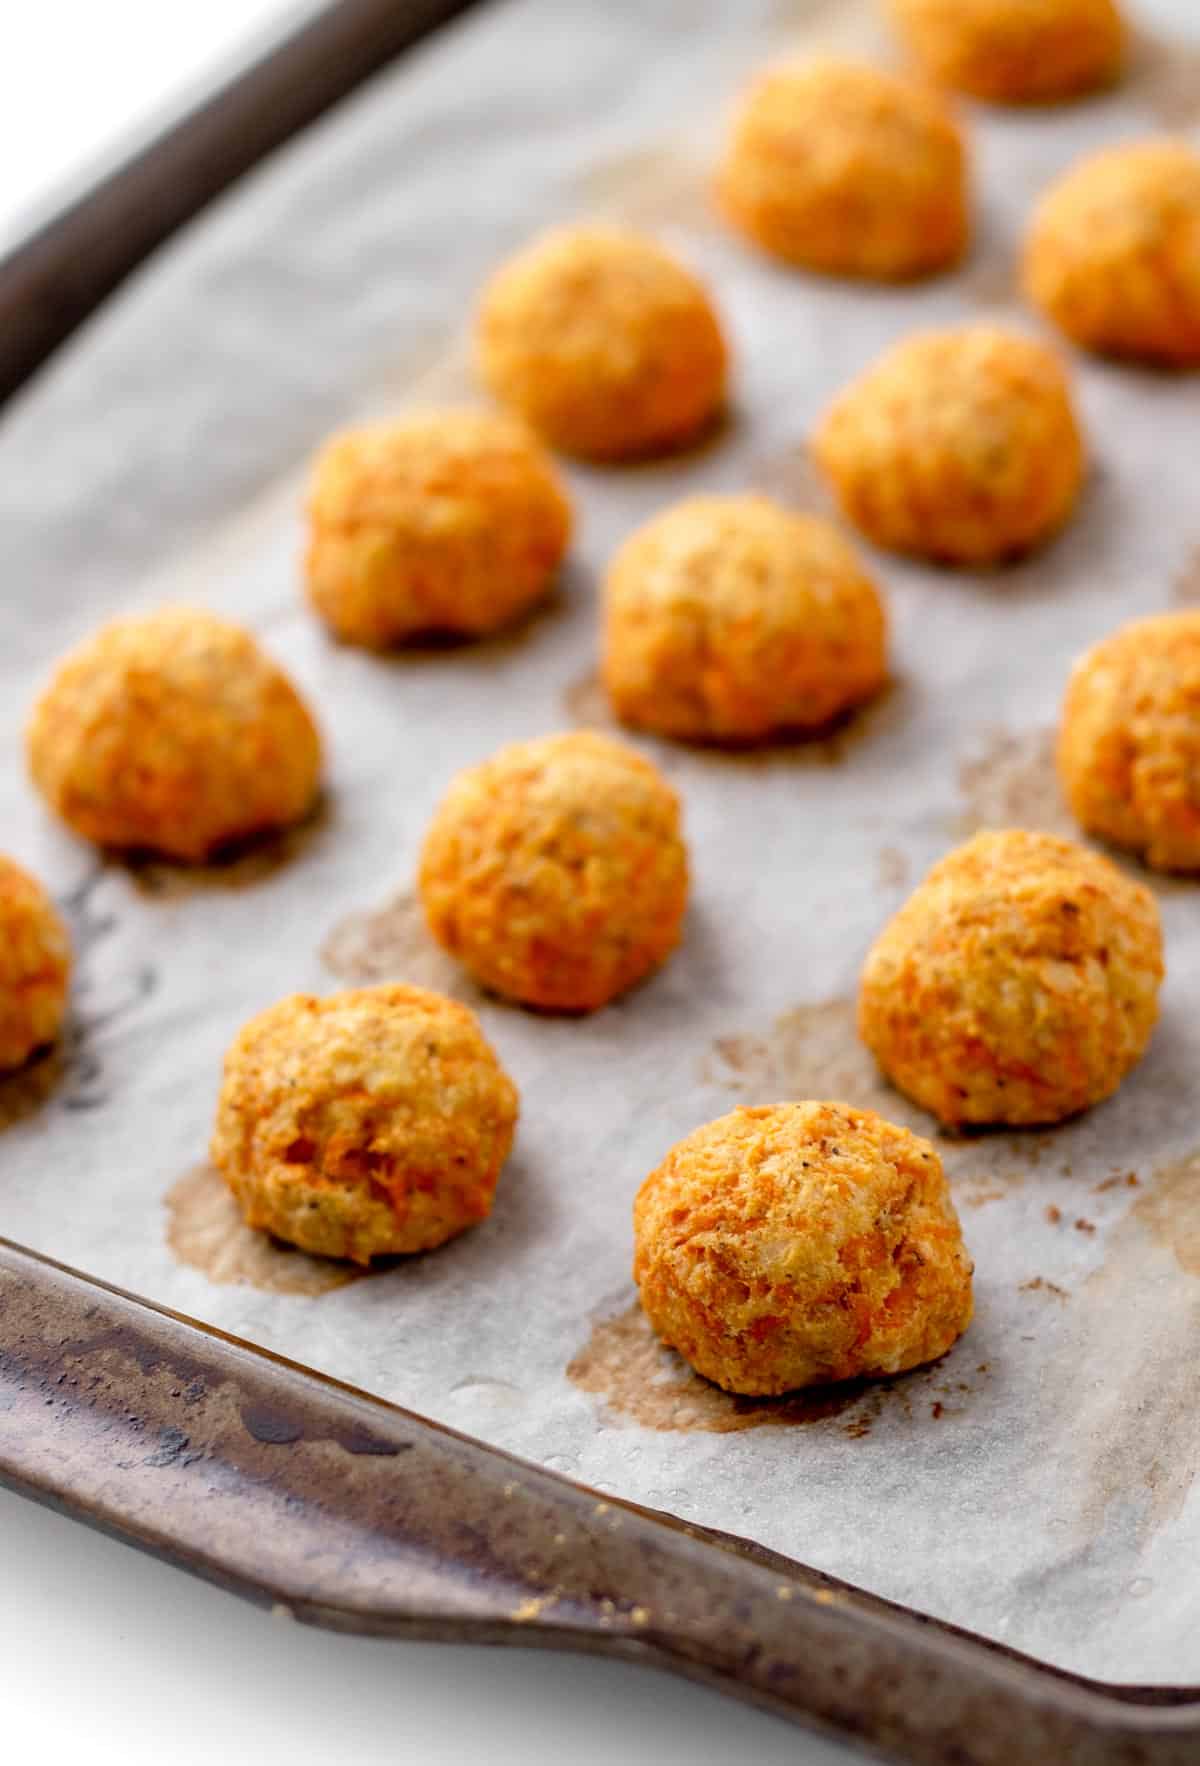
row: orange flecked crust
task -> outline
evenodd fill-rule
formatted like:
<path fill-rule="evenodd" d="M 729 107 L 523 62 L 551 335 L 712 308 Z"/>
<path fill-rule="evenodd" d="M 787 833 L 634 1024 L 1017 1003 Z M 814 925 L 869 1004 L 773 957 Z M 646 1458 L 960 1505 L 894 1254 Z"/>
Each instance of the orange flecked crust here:
<path fill-rule="evenodd" d="M 1065 373 L 1054 351 L 1020 334 L 983 324 L 919 334 L 892 347 L 838 396 L 819 423 L 812 448 L 847 517 L 880 547 L 954 565 L 982 565 L 1027 552 L 1059 529 L 1074 506 L 1084 473 L 1084 450 Z"/>
<path fill-rule="evenodd" d="M 65 1013 L 71 961 L 69 938 L 65 926 L 40 883 L 11 860 L 0 855 L 0 1071 L 20 1067 L 36 1050 L 56 1040 Z"/>
<path fill-rule="evenodd" d="M 760 495 L 691 498 L 653 519 L 624 544 L 610 567 L 605 588 L 603 679 L 617 715 L 630 724 L 685 739 L 746 742 L 780 732 L 816 729 L 877 691 L 886 677 L 886 621 L 879 594 L 849 546 L 827 522 L 789 512 Z"/>
<path fill-rule="evenodd" d="M 317 459 L 309 502 L 310 535 L 306 564 L 308 593 L 313 606 L 338 637 L 366 647 L 384 648 L 430 632 L 486 633 L 508 623 L 545 595 L 565 550 L 571 529 L 571 508 L 548 458 L 522 425 L 503 417 L 459 409 L 426 413 L 334 436 Z"/>
<path fill-rule="evenodd" d="M 727 356 L 719 321 L 703 284 L 652 241 L 628 229 L 578 226 L 546 234 L 501 268 L 484 291 L 478 322 L 477 347 L 480 374 L 495 396 L 521 414 L 554 447 L 585 458 L 616 459 L 669 451 L 694 438 L 713 418 L 724 402 Z"/>
<path fill-rule="evenodd" d="M 996 103 L 1044 103 L 1074 97 L 1111 83 L 1121 72 L 1126 50 L 1126 32 L 1116 0 L 886 0 L 892 18 L 922 70 L 936 82 Z"/>
<path fill-rule="evenodd" d="M 429 925 L 436 939 L 489 989 L 544 1010 L 594 1010 L 634 984 L 665 959 L 678 942 L 688 891 L 687 853 L 681 836 L 679 800 L 656 768 L 621 741 L 581 731 L 511 745 L 454 779 L 427 833 L 420 864 L 420 893 Z"/>
<path fill-rule="evenodd" d="M 1164 973 L 1159 914 L 1152 895 L 1099 855 L 1065 839 L 1021 831 L 982 832 L 939 862 L 878 937 L 865 963 L 859 999 L 859 1033 L 893 1083 L 948 1124 L 1047 1124 L 1069 1117 L 1111 1094 L 1143 1054 L 1158 1015 L 1157 993 Z"/>
<path fill-rule="evenodd" d="M 1149 865 L 1162 870 L 1200 871 L 1200 612 L 1188 610 L 1134 621 L 1093 647 L 1076 663 L 1069 680 L 1060 723 L 1057 754 L 1059 776 L 1072 812 L 1086 830 L 1141 854 Z"/>
<path fill-rule="evenodd" d="M 958 126 L 937 95 L 869 66 L 829 60 L 768 69 L 753 86 L 737 121 L 718 184 L 719 201 L 731 221 L 766 251 L 786 261 L 830 274 L 894 280 L 918 277 L 948 266 L 962 255 L 969 232 L 965 147 Z"/>
<path fill-rule="evenodd" d="M 510 1149 L 518 1112 L 518 1094 L 467 1008 L 430 991 L 388 984 L 319 997 L 292 995 L 253 1018 L 239 1031 L 226 1056 L 211 1154 L 251 1225 L 313 1253 L 366 1263 L 376 1256 L 430 1250 L 488 1215 L 499 1173 Z"/>
<path fill-rule="evenodd" d="M 1200 155 L 1184 141 L 1155 140 L 1107 149 L 1078 163 L 1044 195 L 1034 213 L 1025 247 L 1023 277 L 1026 294 L 1071 338 L 1086 349 L 1179 368 L 1200 365 Z"/>
<path fill-rule="evenodd" d="M 286 676 L 242 629 L 197 608 L 172 607 L 110 623 L 66 656 L 35 706 L 27 736 L 30 773 L 52 808 L 81 836 L 103 846 L 155 850 L 185 861 L 198 861 L 231 842 L 301 820 L 316 799 L 321 761 L 319 736 L 309 713 Z"/>
<path fill-rule="evenodd" d="M 740 1109 L 702 1126 L 676 1145 L 641 1187 L 634 1206 L 635 1274 L 643 1306 L 657 1333 L 703 1375 L 731 1392 L 762 1396 L 820 1383 L 901 1372 L 942 1355 L 965 1329 L 972 1315 L 971 1267 L 938 1155 L 928 1142 L 866 1110 L 839 1103 L 799 1102 Z"/>

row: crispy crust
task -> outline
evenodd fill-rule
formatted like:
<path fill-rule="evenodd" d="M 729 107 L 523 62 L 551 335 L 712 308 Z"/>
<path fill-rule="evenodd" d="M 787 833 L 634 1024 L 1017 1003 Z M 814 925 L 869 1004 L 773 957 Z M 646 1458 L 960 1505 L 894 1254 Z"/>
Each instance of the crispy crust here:
<path fill-rule="evenodd" d="M 616 712 L 626 723 L 686 739 L 738 741 L 761 739 L 775 732 L 814 730 L 877 692 L 886 677 L 886 620 L 880 596 L 850 547 L 827 522 L 787 511 L 759 495 L 690 498 L 648 522 L 623 545 L 610 567 L 605 587 L 603 679 Z"/>
<path fill-rule="evenodd" d="M 321 763 L 320 740 L 312 718 L 290 682 L 247 632 L 197 608 L 171 607 L 108 624 L 67 656 L 36 703 L 26 738 L 32 778 L 53 809 L 83 838 L 107 847 L 153 849 L 186 861 L 199 861 L 227 843 L 302 820 L 316 798 Z"/>
<path fill-rule="evenodd" d="M 939 862 L 879 936 L 866 959 L 859 996 L 859 1033 L 893 1083 L 948 1124 L 986 1123 L 1045 1124 L 1069 1117 L 1111 1094 L 1144 1053 L 1158 1014 L 1157 994 L 1164 974 L 1159 914 L 1152 896 L 1103 857 L 1066 839 L 1011 830 L 980 834 Z"/>
<path fill-rule="evenodd" d="M 891 18 L 925 74 L 936 82 L 997 103 L 1045 103 L 1074 97 L 1112 83 L 1120 74 L 1126 54 L 1126 30 L 1116 0 L 888 0 Z"/>
<path fill-rule="evenodd" d="M 764 1108 L 742 1108 L 701 1127 L 676 1145 L 641 1187 L 634 1206 L 635 1274 L 643 1305 L 657 1332 L 705 1376 L 731 1392 L 763 1396 L 813 1384 L 902 1371 L 942 1355 L 970 1323 L 972 1270 L 940 1162 L 930 1143 L 872 1113 L 839 1103 L 799 1102 Z"/>
<path fill-rule="evenodd" d="M 38 1049 L 56 1040 L 65 1014 L 71 962 L 70 944 L 66 927 L 40 883 L 11 859 L 0 856 L 0 1071 L 20 1066 Z"/>
<path fill-rule="evenodd" d="M 664 960 L 678 941 L 687 898 L 687 857 L 680 831 L 679 800 L 655 767 L 623 743 L 597 733 L 577 732 L 511 745 L 454 779 L 427 833 L 420 864 L 420 894 L 429 926 L 438 941 L 493 991 L 545 1009 L 584 1011 L 599 1007 L 637 982 Z"/>
<path fill-rule="evenodd" d="M 316 462 L 308 506 L 310 527 L 306 566 L 309 601 L 339 638 L 371 648 L 385 648 L 425 632 L 483 634 L 508 623 L 544 596 L 566 548 L 571 528 L 571 508 L 549 459 L 521 424 L 493 414 L 450 410 L 416 414 L 396 422 L 346 432 L 329 440 Z"/>
<path fill-rule="evenodd" d="M 517 1093 L 467 1008 L 426 990 L 391 984 L 323 996 L 291 995 L 247 1022 L 226 1055 L 211 1154 L 252 1225 L 313 1253 L 367 1263 L 375 1256 L 429 1250 L 488 1215 L 500 1169 L 510 1150 L 518 1109 Z"/>
<path fill-rule="evenodd" d="M 825 273 L 890 280 L 912 279 L 949 266 L 963 254 L 969 233 L 965 147 L 957 122 L 935 94 L 869 66 L 829 59 L 768 69 L 753 86 L 739 114 L 718 182 L 718 198 L 729 219 L 764 250 L 786 261 Z"/>

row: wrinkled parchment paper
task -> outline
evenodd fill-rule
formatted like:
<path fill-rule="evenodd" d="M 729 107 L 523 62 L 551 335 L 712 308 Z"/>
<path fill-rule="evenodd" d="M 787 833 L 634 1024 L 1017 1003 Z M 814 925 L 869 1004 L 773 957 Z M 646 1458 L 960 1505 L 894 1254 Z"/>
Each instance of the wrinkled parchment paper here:
<path fill-rule="evenodd" d="M 853 1039 L 850 1001 L 866 944 L 927 866 L 975 825 L 1064 826 L 1046 746 L 1069 659 L 1127 616 L 1200 597 L 1200 383 L 1079 361 L 1075 369 L 1094 462 L 1077 521 L 1042 557 L 990 575 L 950 575 L 877 558 L 894 614 L 895 685 L 838 737 L 809 747 L 727 759 L 646 741 L 685 796 L 696 888 L 685 945 L 657 979 L 585 1022 L 537 1018 L 480 996 L 427 946 L 408 893 L 421 831 L 450 774 L 506 740 L 605 717 L 592 677 L 597 577 L 618 538 L 682 492 L 755 486 L 819 508 L 801 444 L 825 399 L 884 344 L 921 324 L 1013 310 L 1013 252 L 1032 196 L 1084 147 L 1200 118 L 1197 61 L 1146 43 L 1127 90 L 1064 111 L 972 112 L 980 237 L 960 273 L 914 289 L 882 290 L 813 280 L 757 260 L 714 221 L 704 185 L 727 99 L 763 55 L 826 40 L 890 53 L 862 6 L 740 0 L 515 0 L 483 9 L 407 60 L 212 209 L 102 313 L 0 424 L 0 756 L 2 845 L 46 876 L 69 907 L 79 956 L 74 1023 L 63 1054 L 2 1088 L 0 1230 L 13 1238 L 620 1495 L 730 1530 L 1072 1668 L 1121 1679 L 1200 1680 L 1200 1490 L 1192 1484 L 1200 1441 L 1200 883 L 1160 886 L 1171 973 L 1151 1054 L 1113 1102 L 1053 1134 L 987 1135 L 942 1145 L 977 1266 L 977 1322 L 941 1365 L 886 1387 L 787 1405 L 737 1405 L 690 1377 L 629 1310 L 630 1200 L 673 1139 L 738 1102 L 841 1095 L 931 1126 L 880 1082 Z M 468 392 L 462 321 L 483 272 L 539 224 L 580 214 L 623 215 L 658 231 L 712 279 L 737 348 L 736 404 L 728 429 L 697 456 L 639 469 L 569 472 L 580 510 L 579 540 L 556 601 L 521 630 L 478 647 L 373 658 L 330 644 L 297 596 L 303 465 L 331 424 Z M 223 1049 L 242 1019 L 285 992 L 389 975 L 453 987 L 473 1002 L 523 1094 L 521 1131 L 490 1222 L 441 1251 L 343 1286 L 306 1260 L 245 1243 L 202 1168 Z M 331 793 L 324 818 L 276 848 L 212 873 L 102 862 L 47 819 L 22 775 L 19 733 L 35 680 L 103 615 L 189 596 L 252 625 L 312 696 L 328 736 Z"/>

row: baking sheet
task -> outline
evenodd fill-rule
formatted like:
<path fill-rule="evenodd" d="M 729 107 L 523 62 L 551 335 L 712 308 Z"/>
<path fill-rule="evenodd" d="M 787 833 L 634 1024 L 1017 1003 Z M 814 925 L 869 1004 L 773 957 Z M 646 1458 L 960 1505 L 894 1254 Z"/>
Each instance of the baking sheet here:
<path fill-rule="evenodd" d="M 941 1144 L 977 1265 L 977 1321 L 943 1363 L 891 1385 L 770 1405 L 725 1399 L 654 1344 L 631 1302 L 629 1209 L 637 1184 L 675 1138 L 738 1102 L 837 1095 L 931 1126 L 879 1081 L 851 1033 L 854 981 L 871 936 L 932 861 L 975 825 L 1063 826 L 1046 745 L 1069 659 L 1127 616 L 1200 597 L 1197 383 L 1079 361 L 1076 380 L 1094 459 L 1079 517 L 1055 547 L 1024 565 L 973 577 L 874 560 L 893 609 L 895 682 L 879 703 L 831 741 L 728 759 L 644 741 L 684 794 L 696 882 L 685 945 L 658 978 L 587 1021 L 541 1019 L 479 996 L 424 940 L 409 889 L 422 829 L 450 774 L 503 741 L 605 716 L 593 677 L 597 577 L 618 538 L 681 493 L 752 485 L 819 507 L 802 440 L 828 396 L 881 347 L 915 326 L 1013 308 L 1012 255 L 1031 197 L 1085 146 L 1200 119 L 1195 60 L 1145 43 L 1129 88 L 1063 112 L 971 114 L 980 210 L 979 242 L 960 273 L 914 289 L 878 290 L 810 280 L 754 258 L 713 219 L 703 189 L 727 99 L 763 55 L 822 41 L 887 53 L 865 6 L 709 0 L 509 0 L 454 26 L 260 171 L 162 255 L 5 416 L 0 432 L 5 591 L 0 607 L 0 819 L 5 847 L 50 880 L 70 911 L 79 955 L 74 1024 L 62 1054 L 0 1090 L 0 1227 L 9 1236 L 600 1487 L 729 1530 L 1076 1670 L 1128 1680 L 1200 1680 L 1200 1495 L 1192 1482 L 1200 1443 L 1200 1061 L 1200 885 L 1160 884 L 1170 974 L 1153 1049 L 1115 1101 L 1052 1134 L 988 1135 Z M 570 470 L 581 530 L 557 599 L 519 631 L 475 647 L 372 658 L 330 644 L 297 597 L 302 466 L 331 424 L 469 392 L 461 320 L 484 270 L 538 225 L 579 214 L 620 214 L 656 229 L 713 281 L 738 351 L 733 421 L 698 455 L 630 470 Z M 285 992 L 389 975 L 445 986 L 471 1001 L 523 1094 L 522 1128 L 490 1221 L 443 1250 L 353 1282 L 244 1236 L 202 1167 L 223 1049 L 243 1018 Z M 191 597 L 252 625 L 312 696 L 329 739 L 330 801 L 312 827 L 223 870 L 101 863 L 41 813 L 16 758 L 34 678 L 104 614 Z"/>

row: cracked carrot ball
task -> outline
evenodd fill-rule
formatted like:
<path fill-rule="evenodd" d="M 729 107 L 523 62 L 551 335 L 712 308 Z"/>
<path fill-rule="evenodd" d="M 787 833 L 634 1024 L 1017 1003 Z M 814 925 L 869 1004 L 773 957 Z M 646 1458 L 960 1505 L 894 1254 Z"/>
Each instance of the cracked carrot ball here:
<path fill-rule="evenodd" d="M 227 1052 L 210 1155 L 241 1206 L 248 1224 L 315 1254 L 367 1263 L 376 1256 L 429 1250 L 489 1215 L 499 1173 L 512 1145 L 519 1097 L 469 1009 L 430 991 L 387 984 L 318 996 L 291 995 L 247 1022 Z"/>
<path fill-rule="evenodd" d="M 320 740 L 311 716 L 287 677 L 261 650 L 248 632 L 195 607 L 167 607 L 147 615 L 119 619 L 103 628 L 66 656 L 35 706 L 28 734 L 28 756 L 33 779 L 53 809 L 81 836 L 106 847 L 154 850 L 184 861 L 199 861 L 232 842 L 299 821 L 310 810 L 319 788 Z"/>
<path fill-rule="evenodd" d="M 1070 1116 L 1112 1094 L 1144 1052 L 1158 1014 L 1157 995 L 1164 972 L 1159 914 L 1152 895 L 1101 856 L 1061 837 L 1012 830 L 981 833 L 939 862 L 879 936 L 865 961 L 859 999 L 859 1032 L 894 1085 L 948 1124 L 1048 1124 Z"/>
<path fill-rule="evenodd" d="M 310 535 L 306 562 L 309 599 L 331 630 L 344 641 L 381 649 L 421 634 L 441 632 L 481 636 L 510 622 L 545 596 L 568 543 L 571 508 L 548 457 L 522 425 L 503 417 L 463 409 L 419 414 L 334 436 L 317 460 L 309 502 Z"/>
<path fill-rule="evenodd" d="M 965 150 L 959 127 L 935 94 L 869 66 L 829 60 L 767 70 L 752 89 L 738 119 L 717 188 L 722 205 L 731 220 L 764 250 L 786 261 L 825 273 L 892 280 L 919 277 L 951 264 L 963 253 L 968 232 Z"/>
<path fill-rule="evenodd" d="M 880 547 L 953 565 L 984 565 L 1029 551 L 1063 525 L 1076 500 L 1084 473 L 1084 451 L 1065 372 L 1053 351 L 1021 334 L 982 324 L 918 334 L 892 347 L 837 397 L 818 425 L 812 448 L 847 517 Z"/>
<path fill-rule="evenodd" d="M 576 732 L 512 744 L 454 779 L 428 831 L 420 862 L 420 892 L 428 924 L 436 939 L 488 988 L 533 1007 L 571 1011 L 596 1009 L 630 987 L 663 961 L 679 941 L 688 888 L 687 853 L 681 836 L 679 800 L 657 769 L 625 744 L 598 733 Z"/>
<path fill-rule="evenodd" d="M 1092 648 L 1077 662 L 1070 677 L 1060 720 L 1057 754 L 1059 776 L 1072 813 L 1087 831 L 1140 854 L 1148 864 L 1160 870 L 1200 871 L 1200 612 L 1188 610 L 1133 621 Z"/>
<path fill-rule="evenodd" d="M 603 679 L 614 708 L 623 721 L 669 735 L 700 740 L 752 740 L 778 732 L 815 730 L 878 691 L 886 676 L 886 623 L 880 596 L 850 547 L 826 521 L 790 512 L 760 495 L 696 497 L 677 505 L 649 522 L 623 545 L 609 571 L 605 589 Z"/>
<path fill-rule="evenodd" d="M 18 1068 L 38 1049 L 55 1041 L 65 1014 L 71 959 L 69 939 L 65 926 L 42 885 L 12 860 L 0 855 L 0 1071 Z"/>
<path fill-rule="evenodd" d="M 1085 158 L 1049 189 L 1036 210 L 1026 240 L 1023 275 L 1027 295 L 1073 340 L 1089 350 L 1181 368 L 1200 365 L 1200 155 L 1183 141 L 1155 140 L 1114 147 Z"/>
<path fill-rule="evenodd" d="M 483 379 L 497 398 L 517 411 L 554 447 L 585 458 L 612 460 L 669 451 L 695 438 L 712 420 L 725 398 L 727 355 L 719 321 L 704 285 L 659 246 L 632 230 L 590 226 L 560 229 L 542 237 L 501 268 L 484 292 L 478 321 L 477 354 Z"/>
<path fill-rule="evenodd" d="M 634 1279 L 654 1330 L 701 1374 L 732 1393 L 765 1396 L 820 1383 L 901 1372 L 942 1355 L 965 1329 L 972 1315 L 971 1267 L 939 1158 L 929 1142 L 873 1113 L 841 1103 L 797 1102 L 762 1108 L 741 1108 L 701 1127 L 678 1143 L 642 1185 L 634 1205 Z"/>
<path fill-rule="evenodd" d="M 1116 0 L 888 0 L 890 14 L 916 60 L 932 80 L 996 103 L 1042 103 L 1071 98 L 1111 83 L 1122 70 L 1127 36 Z"/>

